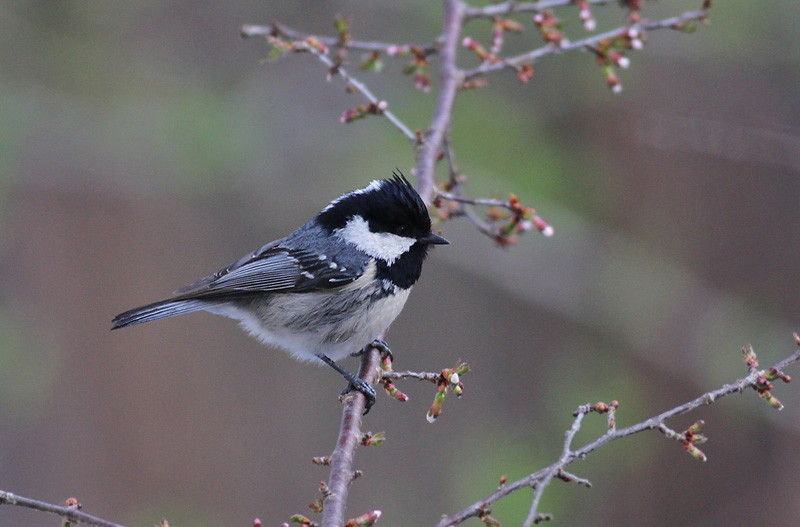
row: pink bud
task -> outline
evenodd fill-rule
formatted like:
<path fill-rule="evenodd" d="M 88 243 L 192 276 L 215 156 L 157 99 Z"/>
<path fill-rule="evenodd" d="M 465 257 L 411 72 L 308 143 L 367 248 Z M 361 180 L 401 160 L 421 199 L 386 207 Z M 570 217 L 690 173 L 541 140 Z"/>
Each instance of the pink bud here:
<path fill-rule="evenodd" d="M 533 221 L 534 225 L 539 232 L 543 235 L 547 237 L 552 237 L 554 234 L 554 228 L 538 216 L 534 216 Z"/>

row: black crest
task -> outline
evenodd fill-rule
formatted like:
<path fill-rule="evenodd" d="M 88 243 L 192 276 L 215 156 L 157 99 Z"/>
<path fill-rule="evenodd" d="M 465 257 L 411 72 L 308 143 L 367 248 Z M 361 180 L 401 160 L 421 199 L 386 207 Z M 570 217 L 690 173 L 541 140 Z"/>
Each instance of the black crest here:
<path fill-rule="evenodd" d="M 361 215 L 368 223 L 372 232 L 386 232 L 415 238 L 424 236 L 430 232 L 431 222 L 425 205 L 418 193 L 402 173 L 395 171 L 392 178 L 376 181 L 364 188 L 346 194 L 333 202 L 318 215 L 318 222 L 330 232 L 345 225 L 347 221 L 357 214 Z"/>

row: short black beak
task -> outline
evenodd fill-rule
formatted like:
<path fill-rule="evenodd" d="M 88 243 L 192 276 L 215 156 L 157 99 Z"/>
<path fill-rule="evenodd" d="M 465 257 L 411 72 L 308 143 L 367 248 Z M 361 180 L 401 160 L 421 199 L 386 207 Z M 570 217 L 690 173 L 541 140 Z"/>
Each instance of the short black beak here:
<path fill-rule="evenodd" d="M 416 240 L 420 243 L 427 244 L 449 244 L 450 242 L 446 239 L 432 232 Z"/>

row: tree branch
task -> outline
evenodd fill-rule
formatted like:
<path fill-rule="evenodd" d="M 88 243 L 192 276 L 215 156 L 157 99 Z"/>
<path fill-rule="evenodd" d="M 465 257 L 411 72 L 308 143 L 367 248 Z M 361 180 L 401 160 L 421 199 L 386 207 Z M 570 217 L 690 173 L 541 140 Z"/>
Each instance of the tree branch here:
<path fill-rule="evenodd" d="M 345 396 L 343 401 L 344 405 L 338 438 L 335 449 L 331 457 L 331 470 L 328 482 L 328 487 L 331 493 L 324 502 L 322 521 L 322 527 L 343 527 L 345 523 L 345 515 L 349 486 L 354 477 L 353 460 L 361 438 L 361 424 L 366 402 L 365 396 L 361 392 L 353 391 Z M 370 385 L 374 385 L 379 377 L 380 352 L 375 348 L 370 346 L 362 356 L 358 377 L 367 381 Z"/>
<path fill-rule="evenodd" d="M 471 20 L 481 18 L 491 18 L 502 15 L 507 15 L 524 12 L 537 12 L 542 10 L 568 6 L 575 4 L 574 0 L 544 0 L 537 2 L 520 2 L 512 0 L 510 1 L 483 7 L 470 7 L 465 10 L 465 20 Z M 587 0 L 591 4 L 607 4 L 612 3 L 612 0 Z"/>
<path fill-rule="evenodd" d="M 549 44 L 522 54 L 495 62 L 485 61 L 478 67 L 463 72 L 464 79 L 470 79 L 477 76 L 507 68 L 516 68 L 525 64 L 530 64 L 544 56 L 588 48 L 596 45 L 603 40 L 615 38 L 633 29 L 641 32 L 669 28 L 675 28 L 693 20 L 704 20 L 707 16 L 707 11 L 688 11 L 676 16 L 652 22 L 621 27 L 572 42 L 563 42 L 559 45 Z"/>
<path fill-rule="evenodd" d="M 295 51 L 307 51 L 317 57 L 328 69 L 331 74 L 336 74 L 342 77 L 349 86 L 362 94 L 371 104 L 380 109 L 379 113 L 388 119 L 409 141 L 416 144 L 417 136 L 392 112 L 387 108 L 388 104 L 374 95 L 365 84 L 353 76 L 340 65 L 335 63 L 328 55 L 326 51 L 321 51 L 305 41 L 312 36 L 303 36 L 304 40 L 298 41 L 295 45 Z M 267 26 L 243 25 L 240 31 L 242 38 L 273 35 L 273 29 Z M 335 43 L 337 39 L 318 37 L 314 36 L 314 39 L 327 46 L 329 41 Z M 274 23 L 273 28 L 280 27 L 282 32 L 289 29 Z M 291 34 L 305 35 L 298 32 L 291 32 Z"/>
<path fill-rule="evenodd" d="M 437 100 L 430 125 L 418 150 L 416 167 L 417 189 L 426 203 L 430 203 L 433 197 L 435 165 L 441 147 L 449 127 L 457 92 L 463 80 L 462 73 L 457 67 L 456 60 L 460 34 L 466 6 L 462 0 L 444 0 L 444 27 L 442 45 L 440 49 L 440 75 L 441 83 Z"/>
<path fill-rule="evenodd" d="M 243 25 L 240 31 L 242 38 L 272 36 L 281 36 L 298 41 L 313 37 L 323 44 L 329 47 L 343 47 L 350 50 L 373 52 L 373 51 L 390 54 L 397 49 L 412 47 L 411 44 L 397 44 L 384 42 L 370 41 L 348 40 L 343 45 L 340 39 L 333 37 L 318 36 L 295 29 L 278 22 L 273 22 L 270 26 L 250 24 Z M 426 45 L 416 45 L 422 50 L 430 54 L 438 52 L 435 44 Z"/>
<path fill-rule="evenodd" d="M 123 527 L 122 525 L 115 523 L 87 514 L 72 506 L 60 506 L 21 496 L 5 491 L 0 491 L 0 504 L 8 504 L 32 509 L 57 515 L 71 521 L 76 522 L 103 527 Z"/>
<path fill-rule="evenodd" d="M 713 403 L 723 397 L 742 392 L 748 388 L 754 388 L 764 399 L 764 381 L 779 373 L 777 377 L 789 382 L 780 372 L 786 367 L 800 360 L 800 349 L 768 369 L 757 371 L 753 368 L 747 376 L 702 395 L 686 403 L 626 428 L 617 429 L 610 418 L 608 432 L 576 450 L 571 449 L 572 440 L 579 429 L 584 416 L 591 411 L 604 412 L 596 408 L 601 404 L 581 406 L 575 414 L 575 419 L 567 433 L 559 459 L 549 466 L 511 483 L 502 485 L 499 489 L 455 514 L 444 517 L 438 522 L 437 527 L 451 527 L 459 524 L 472 517 L 479 517 L 485 514 L 490 505 L 521 489 L 531 487 L 535 489 L 534 496 L 529 513 L 523 525 L 527 527 L 548 517 L 538 513 L 539 501 L 545 487 L 569 465 L 578 459 L 582 459 L 611 442 L 648 430 L 658 430 L 663 432 L 667 420 Z M 795 334 L 795 339 L 800 346 L 800 339 Z M 693 456 L 701 459 L 705 457 Z M 588 483 L 582 479 L 581 483 Z"/>

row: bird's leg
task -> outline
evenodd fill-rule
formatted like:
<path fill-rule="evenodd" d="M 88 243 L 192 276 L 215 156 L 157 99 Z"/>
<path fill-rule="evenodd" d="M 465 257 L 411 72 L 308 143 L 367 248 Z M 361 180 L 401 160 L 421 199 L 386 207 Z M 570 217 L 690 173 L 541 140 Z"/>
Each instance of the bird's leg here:
<path fill-rule="evenodd" d="M 337 364 L 337 363 L 325 355 L 321 354 L 316 356 L 331 367 L 348 381 L 349 385 L 342 393 L 342 395 L 349 393 L 353 389 L 363 394 L 366 398 L 364 414 L 365 416 L 374 404 L 376 400 L 376 392 L 368 382 L 357 377 Z"/>

